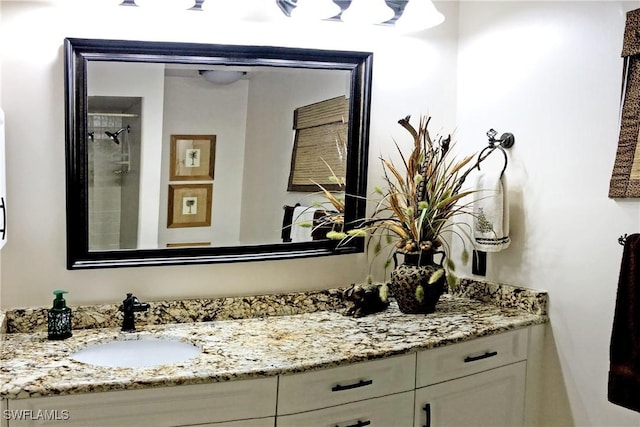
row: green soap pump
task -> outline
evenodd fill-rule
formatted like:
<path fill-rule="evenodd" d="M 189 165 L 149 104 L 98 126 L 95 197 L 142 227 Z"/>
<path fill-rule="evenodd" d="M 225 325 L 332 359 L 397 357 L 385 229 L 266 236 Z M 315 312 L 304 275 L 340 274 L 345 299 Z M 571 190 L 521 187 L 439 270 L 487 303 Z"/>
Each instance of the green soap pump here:
<path fill-rule="evenodd" d="M 68 291 L 60 290 L 52 291 L 55 296 L 53 302 L 53 306 L 48 312 L 48 339 L 53 340 L 62 340 L 72 336 L 71 319 L 71 309 L 66 306 L 66 302 L 63 296 Z"/>

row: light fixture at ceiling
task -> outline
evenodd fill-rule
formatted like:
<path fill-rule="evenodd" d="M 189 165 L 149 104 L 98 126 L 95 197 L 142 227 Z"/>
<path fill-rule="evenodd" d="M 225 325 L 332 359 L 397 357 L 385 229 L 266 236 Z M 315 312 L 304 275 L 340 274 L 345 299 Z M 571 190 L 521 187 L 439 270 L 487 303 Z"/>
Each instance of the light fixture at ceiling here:
<path fill-rule="evenodd" d="M 225 85 L 233 83 L 237 81 L 248 73 L 243 71 L 227 70 L 200 70 L 199 73 L 203 78 L 209 82 L 216 84 Z"/>
<path fill-rule="evenodd" d="M 405 7 L 401 17 L 395 22 L 395 27 L 403 31 L 418 31 L 434 27 L 442 23 L 445 19 L 444 15 L 438 11 L 431 0 L 410 0 Z"/>
<path fill-rule="evenodd" d="M 387 21 L 391 19 L 395 16 L 395 12 L 388 6 L 384 0 L 352 0 L 350 6 L 343 12 L 340 19 L 344 22 L 362 24 L 379 24 Z"/>
<path fill-rule="evenodd" d="M 206 0 L 200 4 L 200 10 L 211 13 L 218 17 L 225 19 L 243 19 L 248 12 L 247 1 L 234 1 L 236 2 L 217 0 Z"/>
<path fill-rule="evenodd" d="M 190 9 L 195 6 L 195 0 L 135 0 L 135 5 L 142 7 L 146 9 L 165 10 L 169 10 L 173 11 L 178 10 L 185 10 Z M 123 1 L 122 5 L 125 5 L 126 1 Z"/>
<path fill-rule="evenodd" d="M 331 0 L 298 0 L 295 8 L 291 11 L 290 16 L 297 19 L 314 19 L 319 20 L 328 19 L 340 14 L 341 8 Z"/>
<path fill-rule="evenodd" d="M 262 0 L 197 0 L 195 9 L 204 11 L 212 17 L 212 19 L 226 22 L 243 20 L 257 22 L 277 22 L 286 19 L 286 16 L 281 13 L 277 5 L 270 1 Z"/>

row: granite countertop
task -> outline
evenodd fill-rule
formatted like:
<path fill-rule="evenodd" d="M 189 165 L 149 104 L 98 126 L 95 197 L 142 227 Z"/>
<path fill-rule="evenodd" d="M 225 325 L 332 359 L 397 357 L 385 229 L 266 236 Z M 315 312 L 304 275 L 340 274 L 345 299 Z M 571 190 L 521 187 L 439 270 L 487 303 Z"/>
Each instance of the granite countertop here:
<path fill-rule="evenodd" d="M 343 314 L 344 304 L 336 298 L 339 290 L 325 291 L 303 297 L 290 295 L 274 297 L 272 303 L 255 298 L 225 299 L 228 308 L 238 304 L 252 312 L 240 319 L 221 311 L 203 321 L 185 320 L 181 323 L 159 324 L 149 321 L 155 314 L 150 313 L 136 333 L 124 333 L 115 327 L 73 329 L 73 337 L 63 341 L 49 341 L 41 323 L 41 310 L 6 312 L 7 327 L 0 357 L 0 398 L 19 398 L 214 382 L 256 378 L 301 372 L 408 353 L 547 322 L 547 293 L 508 286 L 468 281 L 455 295 L 444 294 L 433 313 L 428 315 L 409 315 L 401 313 L 394 302 L 383 312 L 360 318 L 347 317 Z M 169 338 L 191 342 L 203 349 L 201 354 L 185 362 L 146 368 L 108 368 L 84 364 L 69 358 L 72 353 L 92 343 L 124 339 L 138 339 L 145 336 Z M 293 297 L 297 304 L 285 312 L 264 313 L 263 308 L 275 306 Z M 19 332 L 27 326 L 36 332 Z M 102 306 L 96 312 L 113 309 Z M 263 307 L 252 311 L 251 306 Z M 96 320 L 94 312 L 89 318 Z M 239 317 L 242 313 L 231 311 Z"/>

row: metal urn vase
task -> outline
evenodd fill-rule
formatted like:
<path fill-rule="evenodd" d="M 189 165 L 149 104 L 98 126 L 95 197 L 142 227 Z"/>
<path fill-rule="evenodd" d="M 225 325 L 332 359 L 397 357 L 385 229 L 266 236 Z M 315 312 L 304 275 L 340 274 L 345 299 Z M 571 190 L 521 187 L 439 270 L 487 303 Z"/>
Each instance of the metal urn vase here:
<path fill-rule="evenodd" d="M 444 259 L 444 252 L 431 250 L 411 253 L 397 252 L 394 256 L 396 266 L 391 273 L 389 285 L 389 290 L 396 300 L 401 312 L 409 314 L 426 314 L 434 312 L 438 301 L 447 288 L 446 283 L 446 276 L 444 272 L 432 283 L 428 283 L 435 272 L 442 269 L 442 263 Z M 401 254 L 404 258 L 403 263 L 397 266 L 396 254 Z M 437 255 L 442 255 L 438 263 L 433 259 Z M 423 290 L 417 290 L 420 285 Z"/>

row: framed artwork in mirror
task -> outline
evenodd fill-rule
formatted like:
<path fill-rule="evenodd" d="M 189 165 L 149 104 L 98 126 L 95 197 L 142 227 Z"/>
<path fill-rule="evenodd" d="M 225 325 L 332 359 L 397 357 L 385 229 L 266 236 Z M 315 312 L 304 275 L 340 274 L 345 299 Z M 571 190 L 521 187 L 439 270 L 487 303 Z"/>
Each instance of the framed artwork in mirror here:
<path fill-rule="evenodd" d="M 212 180 L 214 177 L 215 147 L 216 135 L 171 135 L 170 154 L 170 181 L 195 180 Z"/>
<path fill-rule="evenodd" d="M 167 228 L 196 227 L 205 227 L 211 225 L 212 196 L 213 184 L 170 184 L 168 195 L 168 211 Z"/>

